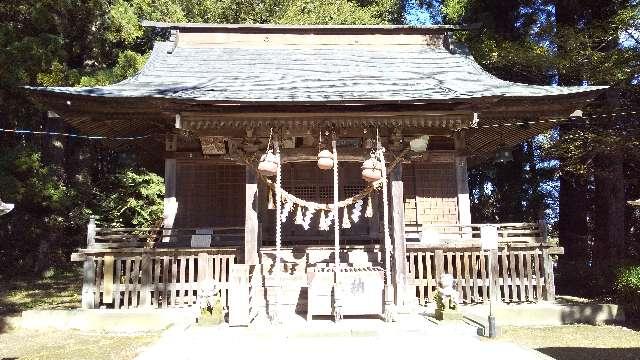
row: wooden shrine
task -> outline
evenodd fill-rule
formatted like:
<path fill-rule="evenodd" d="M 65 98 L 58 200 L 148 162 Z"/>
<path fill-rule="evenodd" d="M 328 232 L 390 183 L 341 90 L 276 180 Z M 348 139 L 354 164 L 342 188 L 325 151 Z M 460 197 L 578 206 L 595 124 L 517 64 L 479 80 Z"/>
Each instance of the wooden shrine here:
<path fill-rule="evenodd" d="M 56 113 L 81 132 L 100 135 L 146 137 L 137 143 L 139 153 L 164 163 L 165 195 L 163 227 L 139 229 L 107 228 L 92 220 L 88 227 L 87 244 L 71 258 L 84 263 L 83 308 L 183 307 L 196 305 L 204 284 L 214 282 L 222 295 L 232 325 L 246 325 L 262 313 L 280 319 L 294 314 L 342 316 L 366 314 L 392 318 L 394 312 L 431 301 L 441 274 L 453 274 L 462 303 L 485 302 L 491 295 L 505 302 L 534 302 L 554 299 L 553 258 L 563 250 L 548 242 L 545 222 L 497 224 L 500 248 L 489 253 L 480 253 L 480 224 L 472 223 L 466 168 L 553 126 L 549 120 L 568 116 L 599 95 L 603 88 L 539 86 L 506 82 L 486 73 L 450 35 L 461 27 L 357 26 L 295 26 L 144 23 L 149 27 L 168 29 L 171 37 L 156 43 L 147 65 L 135 76 L 115 85 L 89 88 L 28 88 L 34 100 Z M 519 126 L 501 126 L 516 121 Z M 113 140 L 116 149 L 123 141 Z"/>

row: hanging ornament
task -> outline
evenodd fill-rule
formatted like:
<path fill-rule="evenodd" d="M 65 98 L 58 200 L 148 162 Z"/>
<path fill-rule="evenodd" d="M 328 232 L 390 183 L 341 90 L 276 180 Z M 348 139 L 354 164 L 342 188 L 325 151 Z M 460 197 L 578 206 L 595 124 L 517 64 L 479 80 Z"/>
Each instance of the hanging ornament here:
<path fill-rule="evenodd" d="M 266 153 L 261 156 L 260 161 L 258 167 L 258 171 L 263 175 L 269 177 L 276 175 L 277 170 L 278 166 L 278 160 L 276 156 L 270 148 Z"/>
<path fill-rule="evenodd" d="M 321 210 L 320 214 L 319 223 L 319 230 L 325 231 L 328 230 L 327 221 L 326 219 L 324 210 Z"/>
<path fill-rule="evenodd" d="M 288 199 L 286 199 L 282 208 L 281 218 L 281 222 L 284 223 L 287 221 L 288 216 L 291 211 L 293 207 L 294 203 Z"/>
<path fill-rule="evenodd" d="M 306 212 L 304 218 L 303 223 L 302 225 L 305 230 L 309 230 L 310 228 L 310 223 L 313 216 L 316 210 L 317 209 L 313 208 L 309 207 Z"/>
<path fill-rule="evenodd" d="M 369 196 L 368 199 L 367 208 L 365 214 L 366 217 L 368 218 L 372 218 L 373 216 L 373 209 L 371 196 Z"/>
<path fill-rule="evenodd" d="M 347 229 L 351 228 L 351 224 L 349 220 L 348 208 L 346 207 L 345 206 L 343 213 L 343 218 L 342 227 L 343 229 Z"/>
<path fill-rule="evenodd" d="M 354 223 L 356 223 L 358 222 L 361 215 L 362 208 L 363 204 L 363 201 L 360 199 L 355 203 L 351 217 Z"/>
<path fill-rule="evenodd" d="M 362 167 L 362 177 L 365 181 L 369 182 L 373 182 L 379 180 L 382 176 L 382 171 L 381 167 L 380 162 L 376 157 L 372 151 L 369 159 L 363 162 Z"/>
<path fill-rule="evenodd" d="M 331 210 L 327 216 L 327 229 L 328 231 L 330 226 L 331 228 L 331 223 L 336 224 L 336 226 L 340 226 L 340 219 L 338 219 L 338 211 Z"/>
<path fill-rule="evenodd" d="M 332 168 L 334 164 L 332 152 L 326 149 L 323 150 L 318 153 L 318 167 L 323 170 L 328 170 Z"/>
<path fill-rule="evenodd" d="M 271 189 L 269 189 L 268 192 L 268 209 L 272 210 L 275 209 L 275 205 L 273 197 L 273 193 Z"/>
<path fill-rule="evenodd" d="M 302 213 L 302 207 L 299 205 L 298 204 L 295 220 L 295 224 L 298 225 L 304 225 L 304 219 Z"/>

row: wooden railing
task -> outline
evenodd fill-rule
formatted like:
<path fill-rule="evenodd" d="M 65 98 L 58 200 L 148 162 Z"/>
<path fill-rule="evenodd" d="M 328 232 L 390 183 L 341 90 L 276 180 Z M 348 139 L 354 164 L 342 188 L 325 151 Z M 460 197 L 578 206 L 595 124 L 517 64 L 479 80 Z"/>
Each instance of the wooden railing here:
<path fill-rule="evenodd" d="M 237 249 L 153 249 L 130 248 L 126 249 L 84 249 L 72 255 L 72 261 L 83 261 L 84 275 L 82 294 L 82 308 L 97 308 L 104 307 L 117 309 L 122 308 L 154 307 L 161 308 L 190 306 L 196 304 L 198 293 L 203 287 L 214 283 L 221 292 L 223 303 L 227 305 L 230 267 L 238 261 L 239 255 Z"/>
<path fill-rule="evenodd" d="M 546 224 L 542 221 L 534 223 L 513 223 L 491 224 L 428 224 L 417 226 L 405 225 L 405 236 L 407 242 L 418 242 L 431 244 L 464 243 L 480 243 L 481 226 L 490 225 L 496 226 L 500 243 L 526 243 L 531 244 L 546 243 L 547 239 Z"/>
<path fill-rule="evenodd" d="M 186 228 L 122 228 L 96 227 L 95 218 L 91 218 L 87 228 L 87 248 L 92 249 L 140 248 L 169 247 L 204 247 L 195 245 L 193 241 L 194 237 L 208 237 L 211 241 L 209 246 L 223 246 L 242 245 L 242 240 L 244 236 L 244 227 L 236 227 Z"/>
<path fill-rule="evenodd" d="M 454 276 L 461 301 L 468 304 L 486 302 L 491 295 L 491 288 L 496 292 L 495 299 L 505 302 L 536 302 L 542 300 L 554 300 L 555 292 L 552 255 L 562 254 L 562 249 L 549 244 L 502 244 L 497 251 L 482 252 L 479 246 L 459 244 L 454 246 L 432 246 L 420 244 L 407 244 L 408 278 L 408 286 L 414 286 L 420 305 L 432 301 L 439 280 L 442 274 L 447 273 Z M 492 256 L 492 265 L 489 269 L 489 256 Z M 493 282 L 493 287 L 489 280 L 490 271 Z"/>
<path fill-rule="evenodd" d="M 228 300 L 231 266 L 242 261 L 243 251 L 240 228 L 217 228 L 213 230 L 211 247 L 193 247 L 193 236 L 203 235 L 202 229 L 128 228 L 98 228 L 93 219 L 88 226 L 87 246 L 72 255 L 72 260 L 84 262 L 84 277 L 82 303 L 84 308 L 127 308 L 148 307 L 161 308 L 191 306 L 197 302 L 198 292 L 207 284 L 214 282 L 221 291 L 225 305 Z M 553 267 L 554 255 L 561 254 L 563 250 L 546 242 L 546 226 L 542 223 L 496 224 L 499 237 L 499 250 L 484 253 L 480 249 L 480 225 L 436 224 L 419 227 L 406 226 L 407 285 L 415 288 L 415 294 L 421 305 L 431 301 L 442 273 L 454 275 L 461 301 L 466 304 L 487 302 L 493 290 L 496 299 L 506 302 L 533 302 L 555 299 Z M 303 269 L 323 251 L 329 253 L 333 250 L 313 247 L 292 249 L 307 255 L 293 257 L 304 263 L 299 269 Z M 340 261 L 351 262 L 352 248 L 345 249 Z M 219 246 L 224 235 L 231 240 L 228 247 Z M 265 261 L 264 255 L 269 253 L 269 248 L 262 248 L 262 254 Z M 372 247 L 373 254 L 380 251 L 377 247 Z M 493 265 L 489 268 L 489 256 Z M 490 284 L 489 273 L 494 281 Z"/>

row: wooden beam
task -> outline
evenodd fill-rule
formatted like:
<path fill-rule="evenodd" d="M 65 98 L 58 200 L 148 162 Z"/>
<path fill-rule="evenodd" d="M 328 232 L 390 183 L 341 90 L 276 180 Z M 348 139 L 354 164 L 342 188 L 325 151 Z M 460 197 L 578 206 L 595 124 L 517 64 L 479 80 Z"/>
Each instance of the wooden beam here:
<path fill-rule="evenodd" d="M 255 265 L 259 264 L 258 253 L 259 246 L 258 241 L 259 224 L 258 223 L 258 190 L 257 175 L 252 167 L 248 166 L 247 165 L 245 175 L 246 179 L 245 192 L 245 221 L 244 264 Z"/>
<path fill-rule="evenodd" d="M 394 261 L 394 279 L 396 290 L 395 294 L 396 296 L 395 302 L 397 306 L 401 308 L 407 305 L 408 301 L 407 292 L 407 288 L 408 274 L 406 260 L 405 234 L 404 219 L 404 202 L 402 172 L 402 164 L 398 164 L 391 174 L 392 200 L 393 237 Z"/>

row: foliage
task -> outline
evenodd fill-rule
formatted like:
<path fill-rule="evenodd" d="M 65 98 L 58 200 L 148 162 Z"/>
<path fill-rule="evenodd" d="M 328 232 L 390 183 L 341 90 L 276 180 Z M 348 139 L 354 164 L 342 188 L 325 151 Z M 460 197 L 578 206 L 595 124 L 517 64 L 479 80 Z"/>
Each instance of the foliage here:
<path fill-rule="evenodd" d="M 3 260 L 0 264 L 0 270 L 7 268 L 13 268 L 14 274 L 34 268 L 36 259 L 35 255 L 40 244 L 40 238 L 49 236 L 53 231 L 61 231 L 68 234 L 78 231 L 87 218 L 88 213 L 81 208 L 76 208 L 79 192 L 61 183 L 58 179 L 53 168 L 44 164 L 41 153 L 30 147 L 18 147 L 0 153 L 0 189 L 2 189 L 3 200 L 16 204 L 14 211 L 8 216 L 0 217 L 0 256 Z M 50 254 L 53 259 L 62 260 L 66 254 L 54 251 Z"/>
<path fill-rule="evenodd" d="M 100 221 L 114 227 L 151 227 L 157 224 L 162 219 L 164 190 L 164 182 L 161 176 L 142 169 L 127 169 L 112 178 L 105 192 L 100 195 L 101 203 L 98 214 L 102 214 Z"/>
<path fill-rule="evenodd" d="M 640 319 L 640 265 L 632 265 L 630 266 L 626 266 L 619 269 L 617 274 L 615 286 L 617 301 L 624 306 L 626 316 L 630 317 L 632 320 L 639 321 Z"/>
<path fill-rule="evenodd" d="M 141 55 L 135 52 L 127 50 L 119 54 L 117 62 L 114 67 L 95 71 L 94 73 L 83 76 L 79 81 L 79 85 L 88 87 L 95 86 L 104 86 L 122 81 L 135 75 L 145 64 L 150 54 L 145 55 Z"/>
<path fill-rule="evenodd" d="M 393 20 L 396 14 L 394 11 L 395 2 L 385 1 L 374 2 L 372 7 L 361 7 L 357 2 L 346 0 L 339 0 L 327 2 L 312 0 L 293 0 L 288 7 L 288 8 L 278 20 L 279 23 L 288 24 L 298 23 L 303 24 L 385 24 Z"/>

